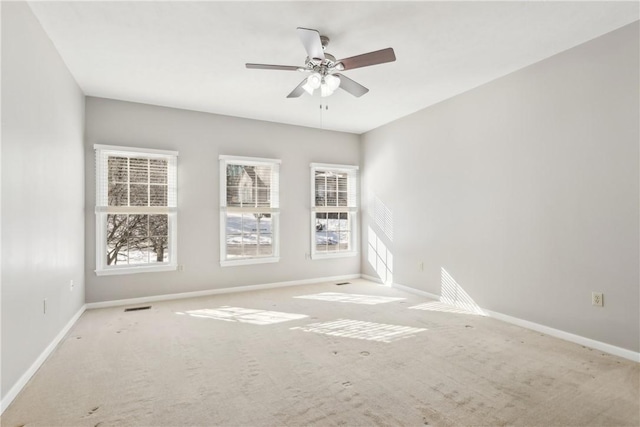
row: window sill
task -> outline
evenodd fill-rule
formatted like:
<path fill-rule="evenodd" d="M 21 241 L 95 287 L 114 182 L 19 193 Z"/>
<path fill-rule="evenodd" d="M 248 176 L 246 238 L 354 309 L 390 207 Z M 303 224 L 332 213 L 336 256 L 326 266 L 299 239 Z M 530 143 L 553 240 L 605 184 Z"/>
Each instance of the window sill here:
<path fill-rule="evenodd" d="M 311 258 L 313 260 L 328 259 L 339 258 L 343 258 L 354 257 L 358 255 L 358 252 L 354 251 L 349 252 L 326 253 L 312 253 Z"/>
<path fill-rule="evenodd" d="M 176 271 L 177 269 L 177 265 L 171 265 L 146 266 L 132 267 L 112 268 L 97 270 L 95 272 L 97 276 L 120 275 L 128 274 L 145 273 L 153 272 Z"/>
<path fill-rule="evenodd" d="M 257 264 L 272 263 L 279 262 L 280 258 L 278 257 L 265 257 L 263 258 L 249 258 L 233 260 L 223 260 L 219 262 L 222 267 L 239 266 Z"/>

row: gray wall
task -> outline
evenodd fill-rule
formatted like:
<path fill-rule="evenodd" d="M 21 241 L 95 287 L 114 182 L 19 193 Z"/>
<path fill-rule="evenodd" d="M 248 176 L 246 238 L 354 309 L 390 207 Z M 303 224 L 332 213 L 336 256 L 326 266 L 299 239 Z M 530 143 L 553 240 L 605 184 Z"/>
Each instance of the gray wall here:
<path fill-rule="evenodd" d="M 311 261 L 304 255 L 310 252 L 310 162 L 359 164 L 359 137 L 353 134 L 339 133 L 232 117 L 89 97 L 86 101 L 86 131 L 85 150 L 86 174 L 86 263 L 87 302 L 93 302 L 259 284 L 360 273 L 360 257 Z M 103 144 L 178 150 L 178 263 L 184 266 L 184 271 L 147 273 L 99 277 L 95 275 L 95 181 L 93 144 Z M 281 159 L 280 215 L 281 241 L 279 263 L 221 268 L 219 261 L 219 173 L 218 158 L 220 154 Z"/>
<path fill-rule="evenodd" d="M 368 226 L 393 253 L 393 282 L 440 295 L 443 269 L 478 306 L 639 352 L 640 348 L 639 264 L 639 28 L 637 22 L 439 104 L 365 134 L 362 141 L 363 193 L 363 274 L 377 275 L 368 260 Z M 591 291 L 604 291 L 604 308 L 591 306 Z"/>
<path fill-rule="evenodd" d="M 2 2 L 2 189 L 2 339 L 1 393 L 3 397 L 84 304 L 84 151 L 83 146 L 84 96 L 26 3 L 20 2 Z M 47 298 L 48 313 L 43 313 L 43 298 Z M 70 291 L 70 280 L 74 280 L 75 288 Z"/>

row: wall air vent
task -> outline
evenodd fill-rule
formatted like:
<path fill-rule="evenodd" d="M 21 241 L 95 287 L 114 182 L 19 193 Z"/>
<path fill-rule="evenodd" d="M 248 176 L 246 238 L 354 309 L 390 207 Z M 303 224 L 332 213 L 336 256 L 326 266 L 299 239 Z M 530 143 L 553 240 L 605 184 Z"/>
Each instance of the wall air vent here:
<path fill-rule="evenodd" d="M 151 308 L 151 306 L 141 306 L 139 307 L 135 307 L 125 308 L 124 312 L 138 311 L 143 310 L 147 310 Z"/>

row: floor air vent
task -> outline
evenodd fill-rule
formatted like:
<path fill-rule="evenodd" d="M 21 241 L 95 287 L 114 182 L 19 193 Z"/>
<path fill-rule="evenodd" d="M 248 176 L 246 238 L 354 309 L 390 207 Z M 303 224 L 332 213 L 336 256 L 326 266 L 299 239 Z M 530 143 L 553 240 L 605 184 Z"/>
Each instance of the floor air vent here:
<path fill-rule="evenodd" d="M 134 311 L 147 310 L 151 308 L 151 306 L 142 306 L 138 307 L 135 307 L 127 308 L 126 307 L 124 311 L 127 312 Z"/>
<path fill-rule="evenodd" d="M 351 283 L 349 282 L 343 282 L 339 283 L 336 283 L 336 285 L 346 285 Z"/>

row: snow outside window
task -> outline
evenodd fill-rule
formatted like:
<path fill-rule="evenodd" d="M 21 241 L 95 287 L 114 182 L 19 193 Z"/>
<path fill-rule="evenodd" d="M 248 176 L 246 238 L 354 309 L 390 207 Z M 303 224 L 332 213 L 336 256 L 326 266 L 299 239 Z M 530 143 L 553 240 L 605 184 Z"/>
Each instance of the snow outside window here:
<path fill-rule="evenodd" d="M 280 160 L 229 156 L 221 155 L 220 160 L 220 196 L 220 224 L 221 236 L 220 249 L 222 266 L 231 266 L 273 262 L 279 261 L 278 221 L 279 217 L 279 170 Z"/>
<path fill-rule="evenodd" d="M 96 163 L 96 274 L 102 275 L 174 270 L 177 266 L 176 240 L 177 206 L 177 152 L 113 146 L 95 145 Z"/>
<path fill-rule="evenodd" d="M 311 225 L 312 243 L 311 254 L 313 259 L 353 256 L 357 254 L 357 238 L 358 198 L 357 166 L 323 164 L 311 163 Z"/>

